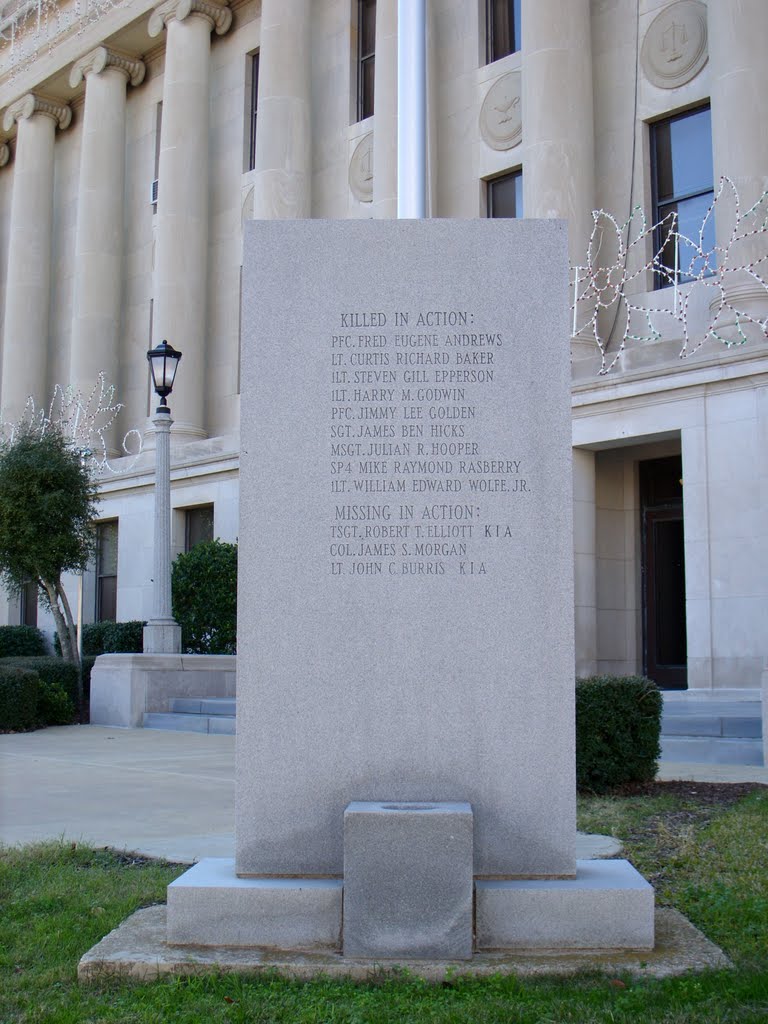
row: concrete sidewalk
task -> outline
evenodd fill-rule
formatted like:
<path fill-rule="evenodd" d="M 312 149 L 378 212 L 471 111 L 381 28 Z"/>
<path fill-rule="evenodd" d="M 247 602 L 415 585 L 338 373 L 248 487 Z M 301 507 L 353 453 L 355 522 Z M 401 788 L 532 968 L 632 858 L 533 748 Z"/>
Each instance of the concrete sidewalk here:
<path fill-rule="evenodd" d="M 33 732 L 0 736 L 0 843 L 17 844 L 57 838 L 137 851 L 175 861 L 191 862 L 203 856 L 234 856 L 234 737 L 116 729 L 87 725 L 49 728 Z"/>
<path fill-rule="evenodd" d="M 19 844 L 58 838 L 128 850 L 188 863 L 209 856 L 234 856 L 234 737 L 180 732 L 114 729 L 89 725 L 48 728 L 31 733 L 0 735 L 0 844 Z M 748 766 L 674 764 L 662 763 L 658 778 L 725 782 L 754 781 L 768 784 L 768 769 Z M 589 850 L 581 849 L 579 856 L 605 855 L 611 851 L 593 843 Z"/>

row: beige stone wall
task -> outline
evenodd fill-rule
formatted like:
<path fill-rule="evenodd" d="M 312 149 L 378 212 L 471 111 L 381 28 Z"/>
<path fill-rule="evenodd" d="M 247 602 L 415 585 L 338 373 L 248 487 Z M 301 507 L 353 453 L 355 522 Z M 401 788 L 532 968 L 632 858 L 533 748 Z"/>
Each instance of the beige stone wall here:
<path fill-rule="evenodd" d="M 766 72 L 750 44 L 738 45 L 731 77 L 724 39 L 761 39 L 768 28 L 768 8 L 759 0 L 744 0 L 741 20 L 723 5 L 708 18 L 720 34 L 705 63 L 686 80 L 663 87 L 653 82 L 642 47 L 667 0 L 557 0 L 525 0 L 524 50 L 487 66 L 481 0 L 433 0 L 429 5 L 428 191 L 431 216 L 466 218 L 485 216 L 487 180 L 522 167 L 528 212 L 571 217 L 573 262 L 584 256 L 591 207 L 604 208 L 623 222 L 637 203 L 650 210 L 649 123 L 712 98 L 716 174 L 730 173 L 754 189 L 768 181 L 754 99 Z M 599 361 L 583 341 L 574 345 L 575 546 L 578 671 L 635 671 L 641 667 L 637 461 L 642 452 L 682 451 L 684 461 L 689 667 L 692 687 L 755 687 L 768 601 L 768 537 L 759 510 L 768 503 L 764 453 L 768 436 L 765 341 L 751 340 L 749 351 L 708 342 L 696 356 L 681 364 L 679 328 L 670 320 L 657 343 L 630 346 L 606 377 L 598 376 Z M 178 374 L 178 403 L 184 404 L 185 373 L 202 379 L 201 424 L 209 438 L 176 451 L 173 507 L 216 501 L 216 532 L 228 540 L 237 537 L 237 433 L 239 425 L 239 308 L 242 223 L 255 214 L 341 218 L 391 216 L 394 211 L 395 48 L 393 0 L 380 0 L 376 115 L 357 123 L 354 102 L 355 9 L 350 0 L 311 0 L 307 75 L 292 66 L 290 48 L 273 64 L 263 93 L 273 101 L 256 170 L 245 170 L 247 56 L 282 33 L 279 17 L 301 19 L 304 1 L 236 0 L 230 30 L 210 36 L 207 185 L 208 189 L 204 346 L 196 371 L 191 349 Z M 51 302 L 44 387 L 69 381 L 85 84 L 69 86 L 71 64 L 105 40 L 146 62 L 145 81 L 127 88 L 122 292 L 119 311 L 119 358 L 107 371 L 125 405 L 118 432 L 146 424 L 151 402 L 145 357 L 157 291 L 158 216 L 149 199 L 155 173 L 157 108 L 164 95 L 167 30 L 152 38 L 147 28 L 154 0 L 121 0 L 97 21 L 66 30 L 33 61 L 10 72 L 7 49 L 0 48 L 0 114 L 32 89 L 72 106 L 72 125 L 55 135 Z M 149 451 L 139 467 L 104 484 L 103 515 L 120 517 L 119 616 L 142 617 L 149 612 L 151 561 L 146 529 L 150 511 Z M 15 163 L 0 168 L 0 304 L 5 310 L 10 218 Z M 653 281 L 646 272 L 629 287 L 639 303 L 672 306 L 672 291 L 647 292 Z M 690 326 L 694 335 L 709 322 L 709 295 L 693 298 Z M 635 270 L 650 258 L 650 238 L 629 260 Z M 547 51 L 560 47 L 564 57 L 550 74 Z M 493 108 L 509 103 L 510 119 L 494 123 Z M 312 177 L 304 184 L 298 161 L 309 157 Z M 758 295 L 751 307 L 768 315 L 768 303 Z M 287 200 L 278 190 L 288 180 L 297 188 Z M 168 340 L 184 352 L 188 339 L 171 336 Z M 194 133 L 197 114 L 190 109 L 188 131 Z"/>

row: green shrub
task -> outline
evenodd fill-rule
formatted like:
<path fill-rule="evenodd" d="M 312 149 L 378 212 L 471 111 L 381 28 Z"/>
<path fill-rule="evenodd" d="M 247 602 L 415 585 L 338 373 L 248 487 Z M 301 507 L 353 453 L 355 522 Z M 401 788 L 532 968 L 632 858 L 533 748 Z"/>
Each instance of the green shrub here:
<path fill-rule="evenodd" d="M 37 627 L 22 625 L 13 625 L 0 626 L 0 658 L 10 657 L 41 656 L 47 654 L 44 635 Z"/>
<path fill-rule="evenodd" d="M 132 620 L 124 622 L 105 621 L 90 623 L 83 625 L 83 657 L 95 657 L 105 653 L 143 653 L 143 628 L 145 623 L 140 620 Z M 54 634 L 54 650 L 57 655 L 61 656 L 61 647 L 58 634 Z"/>
<path fill-rule="evenodd" d="M 33 728 L 37 724 L 38 702 L 40 682 L 36 673 L 27 669 L 3 664 L 0 668 L 0 730 L 24 730 Z"/>
<path fill-rule="evenodd" d="M 662 703 L 661 693 L 653 682 L 643 677 L 593 676 L 576 682 L 576 769 L 578 790 L 601 793 L 626 783 L 650 781 L 655 778 L 659 756 Z"/>
<path fill-rule="evenodd" d="M 7 667 L 22 668 L 33 671 L 39 680 L 41 690 L 39 699 L 43 704 L 43 708 L 38 710 L 38 724 L 68 724 L 73 721 L 77 704 L 78 674 L 76 666 L 55 656 L 5 659 L 0 660 L 0 673 Z M 83 656 L 83 699 L 86 706 L 89 700 L 91 671 L 96 660 L 95 656 Z"/>
<path fill-rule="evenodd" d="M 106 622 L 101 624 L 104 628 L 102 634 L 103 653 L 143 653 L 143 630 L 145 623 L 140 620 L 131 620 L 126 622 Z"/>
<path fill-rule="evenodd" d="M 216 540 L 197 544 L 189 553 L 179 555 L 173 565 L 172 574 L 173 615 L 182 628 L 182 647 L 188 653 L 215 654 L 234 654 L 236 649 L 237 585 L 237 545 Z"/>
<path fill-rule="evenodd" d="M 74 722 L 76 703 L 59 684 L 46 682 L 40 678 L 40 687 L 38 696 L 37 715 L 37 721 L 41 726 L 54 725 L 67 725 Z"/>
<path fill-rule="evenodd" d="M 76 705 L 77 699 L 78 673 L 77 666 L 56 656 L 43 656 L 45 657 L 2 659 L 0 663 L 0 669 L 9 666 L 28 669 L 36 673 L 42 684 L 48 687 L 59 687 Z"/>

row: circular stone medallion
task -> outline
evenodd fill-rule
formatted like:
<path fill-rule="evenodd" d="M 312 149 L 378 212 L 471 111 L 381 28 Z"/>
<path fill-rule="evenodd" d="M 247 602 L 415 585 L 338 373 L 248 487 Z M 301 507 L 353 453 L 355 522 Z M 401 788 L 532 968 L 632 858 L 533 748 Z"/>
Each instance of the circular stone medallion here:
<path fill-rule="evenodd" d="M 650 82 L 658 87 L 668 89 L 679 87 L 693 79 L 705 65 L 708 59 L 707 38 L 707 10 L 705 4 L 697 0 L 677 0 L 658 14 L 649 27 L 644 40 L 641 53 L 641 62 L 646 76 Z"/>
<path fill-rule="evenodd" d="M 493 83 L 486 95 L 481 108 L 479 119 L 480 132 L 483 139 L 490 148 L 499 151 L 511 149 L 520 143 L 522 138 L 521 81 L 520 72 L 511 72 L 502 76 Z"/>
<path fill-rule="evenodd" d="M 354 151 L 350 162 L 349 173 L 349 186 L 355 198 L 361 202 L 372 202 L 373 198 L 373 133 L 369 132 L 360 141 Z"/>

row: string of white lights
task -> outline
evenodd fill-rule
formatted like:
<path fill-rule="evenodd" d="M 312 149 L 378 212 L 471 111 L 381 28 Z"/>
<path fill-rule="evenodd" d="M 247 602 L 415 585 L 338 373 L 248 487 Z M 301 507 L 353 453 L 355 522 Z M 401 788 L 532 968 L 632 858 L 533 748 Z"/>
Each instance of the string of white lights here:
<path fill-rule="evenodd" d="M 651 226 L 642 208 L 637 206 L 623 225 L 605 210 L 595 210 L 585 266 L 571 267 L 573 337 L 594 339 L 601 356 L 601 375 L 613 369 L 629 342 L 651 342 L 681 337 L 680 359 L 691 355 L 711 338 L 729 347 L 743 344 L 750 338 L 750 324 L 756 333 L 768 338 L 768 276 L 764 270 L 768 261 L 768 192 L 764 192 L 755 204 L 742 214 L 738 192 L 731 178 L 722 177 L 695 239 L 680 231 L 676 210 Z M 624 319 L 619 346 L 609 352 L 611 331 L 605 331 L 605 322 Z M 732 228 L 722 245 L 705 241 L 714 235 L 715 217 L 723 239 L 726 218 Z M 658 303 L 647 301 L 652 278 Z M 708 308 L 709 320 L 701 326 L 701 308 Z M 750 307 L 756 294 L 760 298 L 758 314 Z"/>
<path fill-rule="evenodd" d="M 107 384 L 104 372 L 98 374 L 97 382 L 87 396 L 72 388 L 56 385 L 50 405 L 47 409 L 37 409 L 33 397 L 28 398 L 22 413 L 17 421 L 3 424 L 0 433 L 12 442 L 21 430 L 27 430 L 42 437 L 51 429 L 57 429 L 80 454 L 84 462 L 96 473 L 110 472 L 114 474 L 128 472 L 141 454 L 143 445 L 142 436 L 138 429 L 130 429 L 122 440 L 122 457 L 128 457 L 130 462 L 118 468 L 111 464 L 108 443 L 109 432 L 123 406 L 115 401 L 115 387 Z"/>
<path fill-rule="evenodd" d="M 50 50 L 62 35 L 75 31 L 79 33 L 88 25 L 119 4 L 124 0 L 71 0 L 67 3 L 60 0 L 7 0 L 0 4 L 0 68 L 12 78 L 29 65 L 43 52 Z"/>

